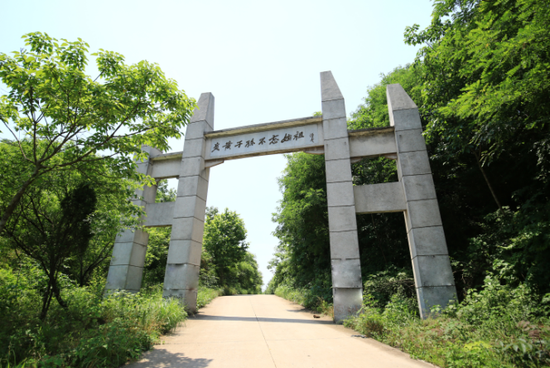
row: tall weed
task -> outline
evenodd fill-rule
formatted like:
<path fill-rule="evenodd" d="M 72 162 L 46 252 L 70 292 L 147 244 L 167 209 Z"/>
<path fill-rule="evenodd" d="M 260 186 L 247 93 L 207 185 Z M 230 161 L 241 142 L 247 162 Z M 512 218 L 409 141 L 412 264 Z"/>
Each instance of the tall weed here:
<path fill-rule="evenodd" d="M 550 365 L 549 345 L 550 335 L 549 319 L 545 317 L 537 298 L 526 285 L 520 284 L 515 287 L 491 275 L 485 279 L 484 287 L 479 291 L 470 291 L 462 303 L 451 305 L 436 318 L 421 320 L 418 316 L 414 301 L 401 294 L 394 294 L 385 306 L 380 308 L 369 294 L 364 299 L 364 306 L 358 315 L 345 321 L 345 325 L 354 329 L 361 333 L 407 352 L 413 356 L 443 367 L 538 367 Z"/>
<path fill-rule="evenodd" d="M 31 273 L 25 273 L 25 278 L 12 274 L 10 270 L 0 270 L 0 307 L 2 311 L 2 328 L 0 332 L 0 367 L 26 366 L 31 367 L 117 367 L 132 359 L 138 358 L 140 354 L 157 342 L 160 335 L 171 330 L 188 316 L 179 301 L 171 299 L 163 299 L 161 287 L 153 288 L 137 294 L 123 293 L 116 293 L 104 298 L 99 283 L 104 284 L 104 279 L 89 287 L 66 286 L 63 292 L 64 299 L 68 301 L 68 310 L 64 310 L 57 303 L 53 303 L 50 312 L 45 320 L 41 321 L 37 318 L 41 302 L 36 285 L 30 285 Z"/>
<path fill-rule="evenodd" d="M 315 288 L 305 289 L 307 288 L 299 289 L 295 289 L 287 285 L 279 285 L 275 290 L 275 295 L 298 304 L 315 311 L 332 317 L 334 314 L 333 305 L 317 294 L 321 290 Z"/>

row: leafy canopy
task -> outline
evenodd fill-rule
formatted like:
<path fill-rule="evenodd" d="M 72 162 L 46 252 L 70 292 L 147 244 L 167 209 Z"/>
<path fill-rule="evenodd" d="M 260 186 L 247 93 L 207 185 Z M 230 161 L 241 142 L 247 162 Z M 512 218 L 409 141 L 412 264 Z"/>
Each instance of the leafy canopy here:
<path fill-rule="evenodd" d="M 550 9 L 547 2 L 534 0 L 505 0 L 491 1 L 469 0 L 437 0 L 434 5 L 431 25 L 420 32 L 418 24 L 407 28 L 405 35 L 406 43 L 425 46 L 419 51 L 416 63 L 422 65 L 425 73 L 424 94 L 430 107 L 437 116 L 428 123 L 428 137 L 439 135 L 455 148 L 461 148 L 465 151 L 477 150 L 482 158 L 482 162 L 487 164 L 507 150 L 508 145 L 530 130 L 547 132 L 549 119 L 547 97 L 550 86 L 550 31 L 548 24 Z"/>
<path fill-rule="evenodd" d="M 0 79 L 8 88 L 8 94 L 0 96 L 0 120 L 3 125 L 1 133 L 10 134 L 24 160 L 30 164 L 31 169 L 23 172 L 17 180 L 21 183 L 12 198 L 3 204 L 0 233 L 27 188 L 43 174 L 47 172 L 78 168 L 83 163 L 92 163 L 98 160 L 107 160 L 113 173 L 138 178 L 133 161 L 134 157 L 142 159 L 146 154 L 140 151 L 141 145 L 150 145 L 162 150 L 168 149 L 167 138 L 181 136 L 180 131 L 189 120 L 195 105 L 194 100 L 187 97 L 174 80 L 166 78 L 159 66 L 145 60 L 132 65 L 125 65 L 123 56 L 114 52 L 102 50 L 94 54 L 99 75 L 94 78 L 86 74 L 88 44 L 81 39 L 71 42 L 64 39 L 59 40 L 38 32 L 22 36 L 29 48 L 8 55 L 0 52 Z M 52 159 L 62 153 L 64 159 L 60 161 Z M 31 145 L 23 145 L 22 141 L 29 141 Z"/>

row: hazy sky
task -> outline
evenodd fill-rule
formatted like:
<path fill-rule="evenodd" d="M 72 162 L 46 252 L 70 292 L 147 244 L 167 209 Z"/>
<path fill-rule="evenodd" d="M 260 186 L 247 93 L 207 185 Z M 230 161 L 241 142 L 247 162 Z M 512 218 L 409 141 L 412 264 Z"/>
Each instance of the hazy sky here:
<path fill-rule="evenodd" d="M 144 60 L 158 63 L 168 77 L 176 80 L 179 86 L 191 97 L 198 98 L 202 92 L 212 92 L 216 100 L 214 130 L 310 116 L 321 109 L 319 72 L 331 70 L 344 96 L 348 115 L 361 103 L 369 86 L 379 82 L 381 74 L 414 60 L 417 48 L 403 44 L 404 27 L 417 23 L 423 28 L 429 24 L 432 7 L 430 0 L 294 1 L 197 0 L 193 1 L 109 1 L 1 0 L 0 52 L 8 53 L 24 46 L 20 36 L 30 32 L 42 31 L 55 38 L 74 40 L 79 37 L 90 44 L 90 51 L 94 52 L 101 48 L 121 53 L 129 64 Z M 277 183 L 286 161 L 282 154 L 230 161 L 211 169 L 207 205 L 237 211 L 245 221 L 251 250 L 257 257 L 266 284 L 272 276 L 266 267 L 278 242 L 271 234 L 275 227 L 271 219 L 281 197 Z M 183 141 L 171 141 L 172 151 L 182 151 Z"/>

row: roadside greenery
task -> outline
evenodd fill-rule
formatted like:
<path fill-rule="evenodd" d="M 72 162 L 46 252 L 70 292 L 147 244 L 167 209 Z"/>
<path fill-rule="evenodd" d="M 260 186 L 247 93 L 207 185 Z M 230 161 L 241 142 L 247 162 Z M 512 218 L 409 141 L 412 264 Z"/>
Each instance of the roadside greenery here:
<path fill-rule="evenodd" d="M 364 306 L 359 316 L 345 323 L 360 332 L 444 367 L 466 367 L 503 366 L 534 367 L 550 365 L 548 354 L 550 303 L 550 179 L 550 106 L 547 102 L 550 91 L 550 40 L 549 33 L 550 9 L 547 3 L 533 0 L 504 0 L 492 1 L 470 0 L 434 1 L 432 23 L 424 31 L 415 25 L 405 30 L 405 42 L 422 46 L 415 61 L 381 76 L 380 83 L 369 87 L 365 99 L 348 121 L 349 130 L 389 127 L 385 86 L 399 82 L 419 108 L 457 289 L 457 303 L 442 311 L 439 318 L 419 319 L 405 228 L 401 214 L 357 215 L 359 242 L 364 288 Z M 279 245 L 270 266 L 274 274 L 267 291 L 290 299 L 314 309 L 320 300 L 330 304 L 330 261 L 323 157 L 303 154 L 287 155 L 287 167 L 279 181 L 283 199 L 274 218 Z M 360 185 L 397 181 L 395 165 L 390 159 L 365 159 L 352 166 L 354 185 Z"/>
<path fill-rule="evenodd" d="M 221 289 L 214 289 L 203 286 L 199 286 L 197 297 L 197 309 L 199 309 L 205 306 L 218 296 L 224 295 L 223 294 L 223 290 Z"/>
<path fill-rule="evenodd" d="M 550 365 L 550 320 L 547 315 L 550 300 L 543 300 L 526 285 L 510 286 L 509 280 L 502 280 L 494 275 L 488 275 L 480 291 L 470 290 L 461 303 L 452 305 L 445 310 L 436 318 L 420 319 L 415 299 L 409 298 L 400 293 L 393 294 L 390 300 L 382 308 L 376 299 L 370 294 L 365 295 L 363 307 L 358 316 L 345 320 L 344 325 L 352 328 L 365 335 L 405 351 L 415 358 L 425 360 L 442 367 L 541 367 Z"/>
<path fill-rule="evenodd" d="M 45 283 L 46 276 L 31 260 L 15 271 L 4 268 L 0 269 L 0 311 L 2 327 L 0 331 L 0 366 L 19 367 L 34 367 L 38 366 L 59 367 L 119 367 L 129 360 L 136 359 L 159 340 L 160 335 L 172 330 L 188 316 L 177 300 L 162 298 L 162 291 L 160 287 L 146 289 L 137 294 L 117 293 L 104 297 L 103 293 L 105 280 L 99 277 L 86 287 L 79 287 L 67 277 L 62 278 L 63 288 L 61 294 L 67 302 L 67 309 L 63 308 L 57 303 L 52 303 L 50 311 L 45 319 L 40 319 L 39 314 L 41 302 L 40 285 Z"/>
<path fill-rule="evenodd" d="M 258 265 L 254 255 L 247 251 L 248 245 L 246 241 L 246 230 L 244 222 L 236 212 L 225 209 L 222 213 L 216 207 L 209 207 L 206 212 L 200 280 L 203 285 L 222 289 L 225 295 L 242 294 L 261 294 L 262 276 L 258 269 Z"/>
<path fill-rule="evenodd" d="M 88 44 L 81 40 L 73 42 L 53 39 L 46 34 L 32 33 L 23 37 L 28 48 L 8 55 L 0 52 L 0 80 L 9 91 L 0 98 L 1 131 L 12 136 L 0 142 L 0 286 L 0 367 L 118 367 L 138 357 L 160 339 L 160 335 L 172 330 L 187 317 L 185 307 L 176 299 L 163 299 L 162 288 L 170 236 L 170 228 L 149 229 L 150 239 L 146 260 L 142 291 L 136 294 L 116 292 L 105 296 L 104 287 L 116 235 L 124 230 L 137 228 L 144 210 L 131 203 L 135 190 L 143 185 L 158 185 L 157 202 L 175 201 L 176 193 L 163 182 L 154 183 L 150 177 L 137 173 L 134 160 L 147 158 L 140 148 L 144 143 L 167 151 L 167 138 L 181 136 L 180 131 L 187 123 L 196 104 L 179 89 L 175 81 L 166 78 L 158 66 L 144 61 L 133 65 L 125 65 L 122 55 L 102 50 L 95 54 L 99 75 L 94 78 L 86 75 Z M 262 281 L 254 256 L 246 251 L 246 230 L 240 216 L 228 210 L 221 214 L 211 208 L 212 214 L 207 220 L 206 234 L 217 234 L 208 238 L 202 259 L 198 303 L 199 309 L 221 293 L 260 293 Z"/>
<path fill-rule="evenodd" d="M 333 305 L 325 300 L 310 289 L 293 289 L 292 287 L 285 285 L 281 285 L 272 293 L 280 297 L 301 305 L 313 311 L 333 317 L 334 313 L 333 309 Z M 266 295 L 272 292 L 266 291 Z"/>

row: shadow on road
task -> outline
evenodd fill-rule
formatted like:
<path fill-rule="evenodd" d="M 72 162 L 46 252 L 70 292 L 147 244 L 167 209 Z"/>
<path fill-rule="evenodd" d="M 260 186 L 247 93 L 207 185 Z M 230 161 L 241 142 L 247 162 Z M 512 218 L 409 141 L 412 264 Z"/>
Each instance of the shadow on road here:
<path fill-rule="evenodd" d="M 156 350 L 153 350 L 146 353 L 139 362 L 134 362 L 130 364 L 131 368 L 145 367 L 149 368 L 153 366 L 156 368 L 173 368 L 177 367 L 196 368 L 204 368 L 209 366 L 213 359 L 194 359 L 186 357 L 181 353 L 170 353 L 163 349 Z"/>
<path fill-rule="evenodd" d="M 256 317 L 242 317 L 234 316 L 236 317 L 226 316 L 217 316 L 202 314 L 198 314 L 191 318 L 194 318 L 204 320 L 218 321 L 253 322 L 263 322 L 286 323 L 313 324 L 328 324 L 332 325 L 335 323 L 331 321 L 318 320 L 296 319 L 278 318 Z"/>

